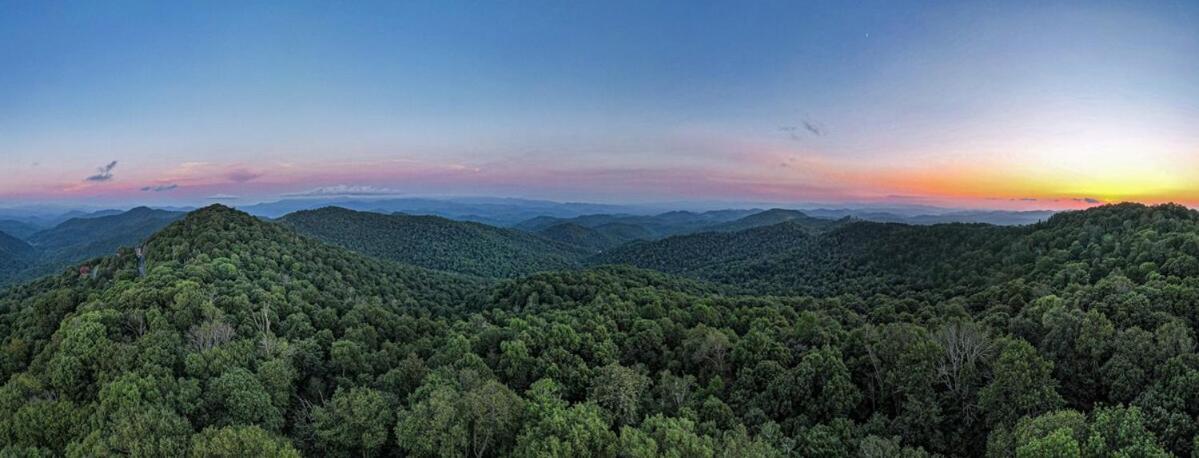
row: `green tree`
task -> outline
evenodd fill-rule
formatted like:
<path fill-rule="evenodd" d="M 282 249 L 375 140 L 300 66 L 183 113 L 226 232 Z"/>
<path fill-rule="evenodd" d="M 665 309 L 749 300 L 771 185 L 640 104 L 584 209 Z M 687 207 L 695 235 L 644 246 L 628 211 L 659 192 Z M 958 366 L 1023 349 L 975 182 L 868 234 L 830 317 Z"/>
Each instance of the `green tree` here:
<path fill-rule="evenodd" d="M 1016 451 L 1017 458 L 1075 458 L 1081 456 L 1080 446 L 1069 429 L 1059 429 L 1044 437 L 1036 438 L 1025 444 L 1019 446 Z"/>
<path fill-rule="evenodd" d="M 597 370 L 592 383 L 588 399 L 603 408 L 610 413 L 614 423 L 618 426 L 633 424 L 639 421 L 640 406 L 645 392 L 651 384 L 649 378 L 631 369 L 612 363 Z"/>
<path fill-rule="evenodd" d="M 205 397 L 210 424 L 219 426 L 232 425 L 259 425 L 269 430 L 278 430 L 282 425 L 282 417 L 272 398 L 255 375 L 243 368 L 235 368 L 225 372 L 219 377 L 210 381 Z"/>
<path fill-rule="evenodd" d="M 330 401 L 322 406 L 314 407 L 311 413 L 317 438 L 323 450 L 330 454 L 345 455 L 374 456 L 387 441 L 393 416 L 392 409 L 384 395 L 376 389 L 360 388 L 338 389 Z"/>
<path fill-rule="evenodd" d="M 190 456 L 194 458 L 226 458 L 259 457 L 299 458 L 300 454 L 289 442 L 284 439 L 277 437 L 257 426 L 228 426 L 220 428 L 207 428 L 202 432 L 192 436 Z"/>
<path fill-rule="evenodd" d="M 617 436 L 610 431 L 610 426 L 604 417 L 603 410 L 591 403 L 569 405 L 559 396 L 560 388 L 552 379 L 542 379 L 532 385 L 528 394 L 527 421 L 517 439 L 513 456 L 522 458 L 591 456 L 599 458 L 616 456 Z"/>
<path fill-rule="evenodd" d="M 1118 407 L 1097 408 L 1091 415 L 1089 431 L 1085 445 L 1085 452 L 1088 456 L 1101 457 L 1109 456 L 1164 457 L 1172 456 L 1159 444 L 1155 435 L 1144 427 L 1141 411 L 1135 407 Z"/>
<path fill-rule="evenodd" d="M 1021 416 L 1036 415 L 1053 409 L 1063 404 L 1063 400 L 1056 391 L 1056 382 L 1052 377 L 1052 363 L 1042 359 L 1028 343 L 1022 340 L 1008 341 L 993 367 L 993 380 L 980 391 L 979 404 L 987 414 L 991 424 L 1013 425 Z"/>

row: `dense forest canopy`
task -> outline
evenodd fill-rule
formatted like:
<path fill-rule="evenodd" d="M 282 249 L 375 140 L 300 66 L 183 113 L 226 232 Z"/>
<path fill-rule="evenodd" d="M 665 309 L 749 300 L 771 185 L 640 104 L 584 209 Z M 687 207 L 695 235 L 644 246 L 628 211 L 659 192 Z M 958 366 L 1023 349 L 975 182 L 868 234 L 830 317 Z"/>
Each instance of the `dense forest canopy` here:
<path fill-rule="evenodd" d="M 624 232 L 619 230 L 614 231 L 608 230 L 613 227 L 622 227 L 621 223 L 613 223 L 592 228 L 569 222 L 562 222 L 537 230 L 535 234 L 544 238 L 579 247 L 595 253 L 610 249 L 641 238 L 626 236 Z M 646 235 L 647 240 L 653 235 Z"/>
<path fill-rule="evenodd" d="M 510 277 L 541 271 L 578 267 L 588 250 L 514 230 L 498 228 L 478 223 L 457 221 L 435 216 L 422 216 L 360 212 L 334 207 L 322 209 L 296 212 L 282 218 L 281 222 L 302 234 L 364 254 L 415 266 L 485 277 Z"/>
<path fill-rule="evenodd" d="M 129 249 L 0 293 L 0 456 L 550 456 L 653 457 L 1188 456 L 1199 444 L 1199 358 L 1194 349 L 1199 320 L 1199 213 L 1176 205 L 1120 204 L 1057 215 L 1042 223 L 1018 227 L 960 224 L 917 226 L 849 221 L 817 229 L 794 219 L 741 231 L 700 233 L 632 243 L 563 265 L 527 264 L 525 258 L 498 256 L 526 241 L 498 236 L 488 228 L 440 230 L 423 245 L 343 228 L 408 221 L 410 217 L 324 211 L 303 215 L 316 240 L 298 233 L 296 220 L 273 224 L 218 205 L 193 212 L 149 238 L 141 255 Z M 445 255 L 465 252 L 489 261 L 484 272 L 415 263 L 466 261 Z M 367 257 L 317 239 L 352 238 Z"/>

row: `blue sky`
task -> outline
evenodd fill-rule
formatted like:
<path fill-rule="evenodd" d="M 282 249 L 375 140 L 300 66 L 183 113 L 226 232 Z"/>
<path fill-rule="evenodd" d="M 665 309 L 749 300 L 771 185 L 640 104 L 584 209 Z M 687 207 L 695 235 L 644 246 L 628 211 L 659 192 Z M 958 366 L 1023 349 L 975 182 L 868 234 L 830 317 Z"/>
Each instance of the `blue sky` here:
<path fill-rule="evenodd" d="M 1190 2 L 649 2 L 225 2 L 3 2 L 0 36 L 0 155 L 11 178 L 0 184 L 0 202 L 97 200 L 195 203 L 216 196 L 255 200 L 349 188 L 394 195 L 484 194 L 595 201 L 677 200 L 685 198 L 796 201 L 903 201 L 981 206 L 1008 204 L 1051 206 L 1077 198 L 1199 201 L 1199 88 L 1199 4 Z M 86 180 L 115 160 L 109 179 Z"/>

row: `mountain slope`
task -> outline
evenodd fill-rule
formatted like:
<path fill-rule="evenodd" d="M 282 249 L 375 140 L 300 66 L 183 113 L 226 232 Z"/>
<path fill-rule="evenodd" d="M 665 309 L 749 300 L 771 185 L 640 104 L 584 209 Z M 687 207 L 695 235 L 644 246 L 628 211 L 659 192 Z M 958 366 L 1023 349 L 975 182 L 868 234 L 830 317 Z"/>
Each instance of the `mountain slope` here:
<path fill-rule="evenodd" d="M 139 207 L 120 214 L 70 219 L 53 228 L 36 233 L 29 237 L 29 243 L 40 250 L 46 262 L 59 264 L 75 262 L 94 257 L 113 253 L 117 248 L 133 246 L 175 221 L 183 217 L 184 213 L 155 210 L 144 207 Z"/>
<path fill-rule="evenodd" d="M 36 250 L 25 242 L 4 232 L 0 232 L 0 286 L 4 285 L 20 272 L 28 268 L 36 259 Z"/>
<path fill-rule="evenodd" d="M 330 207 L 323 209 L 297 212 L 283 217 L 280 222 L 302 234 L 358 252 L 383 259 L 433 269 L 486 277 L 510 277 L 533 272 L 578 267 L 581 259 L 589 253 L 585 250 L 518 231 L 430 216 L 388 215 Z"/>
<path fill-rule="evenodd" d="M 0 220 L 0 231 L 22 240 L 41 230 L 38 226 L 23 222 L 14 220 Z"/>

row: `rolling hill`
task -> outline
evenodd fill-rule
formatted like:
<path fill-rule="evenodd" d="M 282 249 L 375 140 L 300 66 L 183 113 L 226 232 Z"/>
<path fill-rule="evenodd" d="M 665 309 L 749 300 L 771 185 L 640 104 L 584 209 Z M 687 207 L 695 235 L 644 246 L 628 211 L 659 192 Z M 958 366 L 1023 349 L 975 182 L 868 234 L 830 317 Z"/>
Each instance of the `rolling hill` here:
<path fill-rule="evenodd" d="M 513 277 L 534 272 L 578 267 L 582 258 L 590 254 L 587 250 L 515 230 L 499 228 L 478 223 L 457 221 L 434 216 L 390 215 L 328 207 L 322 209 L 297 212 L 281 218 L 280 222 L 302 234 L 358 252 L 379 258 L 426 268 L 486 277 Z"/>

